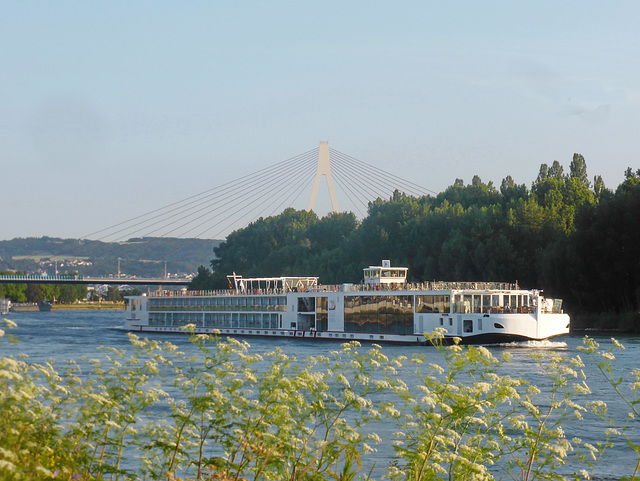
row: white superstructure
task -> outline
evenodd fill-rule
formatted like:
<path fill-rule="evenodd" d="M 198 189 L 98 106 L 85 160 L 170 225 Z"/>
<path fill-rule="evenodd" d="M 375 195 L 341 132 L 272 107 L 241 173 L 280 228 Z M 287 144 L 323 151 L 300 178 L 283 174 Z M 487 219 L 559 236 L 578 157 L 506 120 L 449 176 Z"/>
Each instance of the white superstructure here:
<path fill-rule="evenodd" d="M 520 289 L 517 285 L 504 283 L 441 282 L 407 283 L 407 268 L 390 266 L 389 261 L 383 261 L 382 266 L 370 266 L 364 270 L 363 284 L 320 285 L 316 277 L 244 278 L 238 275 L 228 276 L 231 289 L 215 291 L 157 291 L 141 296 L 130 296 L 125 319 L 125 328 L 139 332 L 182 332 L 185 325 L 194 324 L 196 333 L 214 333 L 235 336 L 259 336 L 329 340 L 349 340 L 408 343 L 425 343 L 425 335 L 440 327 L 448 340 L 458 336 L 465 343 L 492 343 L 529 340 L 540 340 L 569 333 L 570 316 L 562 312 L 562 301 L 544 298 L 541 291 Z"/>

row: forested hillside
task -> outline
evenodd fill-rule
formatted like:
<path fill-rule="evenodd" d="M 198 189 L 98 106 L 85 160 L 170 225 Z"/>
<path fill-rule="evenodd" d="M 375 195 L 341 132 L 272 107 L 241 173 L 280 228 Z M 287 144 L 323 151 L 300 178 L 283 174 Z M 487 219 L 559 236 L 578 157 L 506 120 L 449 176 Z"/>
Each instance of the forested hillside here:
<path fill-rule="evenodd" d="M 120 242 L 106 242 L 98 240 L 80 239 L 63 239 L 44 236 L 40 238 L 16 238 L 9 240 L 0 241 L 0 270 L 14 270 L 30 273 L 44 273 L 53 274 L 56 268 L 60 273 L 75 272 L 85 275 L 102 276 L 113 275 L 117 273 L 119 257 L 122 274 L 143 277 L 158 277 L 164 275 L 165 263 L 171 274 L 185 275 L 194 273 L 198 266 L 209 261 L 213 253 L 213 248 L 221 242 L 217 240 L 170 238 L 157 238 L 151 237 L 133 238 Z"/>
<path fill-rule="evenodd" d="M 476 175 L 467 186 L 460 178 L 439 195 L 416 198 L 397 192 L 388 200 L 379 199 L 369 204 L 368 215 L 360 223 L 352 213 L 331 214 L 319 219 L 313 212 L 288 210 L 275 217 L 263 218 L 233 233 L 215 249 L 217 258 L 211 261 L 212 272 L 202 266 L 192 284 L 196 288 L 227 286 L 226 275 L 233 272 L 247 276 L 315 275 L 324 284 L 361 281 L 363 267 L 380 263 L 381 259 L 390 259 L 393 265 L 408 266 L 411 280 L 518 281 L 522 287 L 545 289 L 546 294 L 564 299 L 566 309 L 574 318 L 574 327 L 640 329 L 638 311 L 640 307 L 640 171 L 627 170 L 624 182 L 613 191 L 606 188 L 599 175 L 590 183 L 584 158 L 576 153 L 566 172 L 557 160 L 550 166 L 543 164 L 530 189 L 507 176 L 498 188 L 490 182 L 486 184 Z"/>

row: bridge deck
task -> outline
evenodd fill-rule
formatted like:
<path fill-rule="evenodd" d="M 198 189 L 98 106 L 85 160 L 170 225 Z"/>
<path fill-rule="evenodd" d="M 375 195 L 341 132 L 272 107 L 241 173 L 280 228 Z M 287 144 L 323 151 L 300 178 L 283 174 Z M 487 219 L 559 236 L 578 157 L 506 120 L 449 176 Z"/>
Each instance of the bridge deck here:
<path fill-rule="evenodd" d="M 191 281 L 188 279 L 143 278 L 126 278 L 122 277 L 118 278 L 87 277 L 81 276 L 49 276 L 27 275 L 0 275 L 0 283 L 7 284 L 5 283 L 64 284 L 85 284 L 130 285 L 174 285 L 185 286 Z"/>

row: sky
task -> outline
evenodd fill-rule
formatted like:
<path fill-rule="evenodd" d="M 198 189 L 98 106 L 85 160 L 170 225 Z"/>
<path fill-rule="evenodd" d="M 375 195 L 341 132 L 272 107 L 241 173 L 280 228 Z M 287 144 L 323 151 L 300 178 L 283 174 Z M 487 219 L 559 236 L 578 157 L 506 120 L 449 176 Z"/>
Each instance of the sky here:
<path fill-rule="evenodd" d="M 497 186 L 506 175 L 530 187 L 543 163 L 561 162 L 567 172 L 574 152 L 584 155 L 590 177 L 600 175 L 612 190 L 623 180 L 626 168 L 640 169 L 640 1 L 400 1 L 140 1 L 76 2 L 27 1 L 0 3 L 0 200 L 3 206 L 0 239 L 23 237 L 83 237 L 99 229 L 241 177 L 318 147 L 320 140 L 344 153 L 439 193 L 460 178 L 469 184 L 474 175 Z"/>

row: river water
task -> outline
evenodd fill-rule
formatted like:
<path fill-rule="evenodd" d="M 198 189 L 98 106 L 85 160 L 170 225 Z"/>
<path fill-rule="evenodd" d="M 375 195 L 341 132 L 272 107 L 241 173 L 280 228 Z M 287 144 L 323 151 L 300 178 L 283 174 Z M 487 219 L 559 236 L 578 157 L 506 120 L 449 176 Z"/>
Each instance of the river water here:
<path fill-rule="evenodd" d="M 21 353 L 26 354 L 31 362 L 54 360 L 59 367 L 65 360 L 77 360 L 84 356 L 90 358 L 95 357 L 99 346 L 129 349 L 130 345 L 126 334 L 122 329 L 124 313 L 113 311 L 54 311 L 50 313 L 13 313 L 5 317 L 17 323 L 18 327 L 8 331 L 19 339 L 19 343 L 10 345 L 5 337 L 0 344 L 0 356 L 9 356 Z M 507 352 L 513 357 L 508 366 L 508 374 L 513 377 L 521 377 L 544 389 L 545 381 L 538 366 L 531 360 L 531 355 L 540 352 L 553 352 L 570 358 L 578 354 L 577 347 L 582 345 L 583 335 L 570 335 L 551 341 L 500 346 L 493 346 L 489 348 L 497 357 Z M 612 480 L 633 474 L 638 458 L 622 439 L 615 439 L 613 448 L 607 451 L 595 471 L 594 479 Z M 333 343 L 290 340 L 248 339 L 253 353 L 271 352 L 277 345 L 287 353 L 300 359 L 314 355 L 327 354 L 338 346 Z M 593 394 L 591 398 L 605 401 L 609 406 L 609 413 L 621 423 L 626 419 L 629 408 L 614 392 L 594 366 L 588 363 L 585 369 L 588 384 Z M 630 371 L 640 368 L 640 336 L 627 336 L 618 338 L 626 348 L 616 353 L 614 376 L 625 376 L 622 387 L 630 397 L 628 385 L 631 380 Z M 605 427 L 595 416 L 590 415 L 580 422 L 569 423 L 564 429 L 569 440 L 575 436 L 593 444 L 604 440 Z M 414 353 L 425 354 L 436 362 L 440 359 L 436 350 L 430 347 L 383 345 L 383 353 L 390 357 L 402 355 L 409 357 Z M 393 457 L 389 439 L 384 439 L 386 433 L 377 432 L 384 438 L 373 458 L 378 466 L 386 466 Z M 150 337 L 180 345 L 183 350 L 193 349 L 185 335 L 157 334 Z M 612 344 L 610 337 L 594 335 L 594 339 L 600 344 L 602 349 L 608 349 Z M 630 431 L 635 444 L 640 444 L 640 421 L 635 420 L 636 427 Z M 580 467 L 569 464 L 562 469 L 562 473 L 573 479 L 572 473 Z"/>

